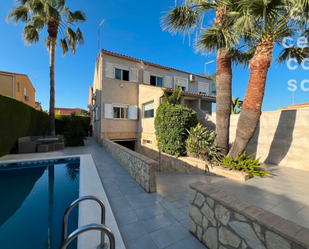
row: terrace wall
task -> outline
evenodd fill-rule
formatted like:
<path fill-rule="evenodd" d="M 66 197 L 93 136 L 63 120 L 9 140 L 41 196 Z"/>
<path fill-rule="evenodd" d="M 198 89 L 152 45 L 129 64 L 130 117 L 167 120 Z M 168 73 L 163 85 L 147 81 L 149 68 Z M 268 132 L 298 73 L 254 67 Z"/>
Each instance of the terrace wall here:
<path fill-rule="evenodd" d="M 260 122 L 256 131 L 247 148 L 247 155 L 255 153 L 257 158 L 261 156 L 261 161 L 266 163 L 289 167 L 309 171 L 309 159 L 308 155 L 309 139 L 309 109 L 305 110 L 291 110 L 279 111 L 263 112 L 260 119 Z M 230 143 L 234 142 L 238 120 L 240 115 L 231 115 L 230 128 Z M 204 119 L 202 124 L 212 129 L 215 129 L 216 117 L 207 115 Z"/>
<path fill-rule="evenodd" d="M 124 147 L 112 141 L 106 139 L 102 139 L 103 147 L 131 176 L 133 178 L 149 193 L 155 192 L 157 191 L 156 186 L 156 178 L 155 174 L 158 169 L 158 163 L 155 161 L 145 156 Z"/>
<path fill-rule="evenodd" d="M 227 248 L 240 249 L 244 248 L 257 249 L 302 249 L 309 248 L 309 230 L 293 222 L 266 211 L 247 202 L 240 200 L 235 197 L 201 182 L 197 182 L 190 185 L 191 191 L 190 195 L 189 218 L 189 229 L 191 233 L 210 249 L 222 249 Z"/>

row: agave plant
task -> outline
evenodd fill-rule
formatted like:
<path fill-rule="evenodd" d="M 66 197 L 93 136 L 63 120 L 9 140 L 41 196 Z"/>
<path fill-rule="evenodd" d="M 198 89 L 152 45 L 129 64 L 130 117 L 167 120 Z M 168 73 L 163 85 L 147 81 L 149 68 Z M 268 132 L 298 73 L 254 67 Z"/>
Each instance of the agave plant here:
<path fill-rule="evenodd" d="M 260 158 L 259 158 L 255 160 L 253 158 L 255 154 L 249 155 L 251 156 L 246 157 L 246 152 L 245 152 L 241 155 L 237 155 L 237 157 L 236 158 L 230 157 L 226 157 L 226 156 L 221 159 L 220 163 L 224 168 L 228 168 L 245 172 L 250 173 L 253 175 L 260 176 L 266 176 L 268 177 L 271 172 L 263 170 L 259 167 L 264 163 L 259 163 Z"/>

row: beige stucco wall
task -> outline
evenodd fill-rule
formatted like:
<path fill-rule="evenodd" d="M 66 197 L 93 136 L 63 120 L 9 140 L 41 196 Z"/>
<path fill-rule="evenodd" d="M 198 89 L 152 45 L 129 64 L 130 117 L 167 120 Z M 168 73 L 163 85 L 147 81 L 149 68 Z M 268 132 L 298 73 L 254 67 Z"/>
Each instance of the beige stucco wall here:
<path fill-rule="evenodd" d="M 309 110 L 288 110 L 286 111 L 279 111 L 263 112 L 260 121 L 258 128 L 250 142 L 247 148 L 247 154 L 251 154 L 256 153 L 256 157 L 261 157 L 262 162 L 295 168 L 309 171 L 309 159 L 308 155 L 309 139 Z M 232 115 L 230 123 L 230 142 L 234 141 L 236 135 L 236 131 L 239 115 Z M 214 124 L 216 123 L 216 117 L 212 117 L 208 117 L 208 122 Z"/>
<path fill-rule="evenodd" d="M 29 76 L 21 75 L 16 75 L 15 78 L 15 99 L 19 100 L 32 107 L 35 108 L 35 90 L 31 82 L 28 77 Z M 29 102 L 25 100 L 24 93 L 24 88 L 27 88 L 27 96 L 31 97 L 30 98 Z M 19 92 L 18 89 L 18 82 L 19 84 Z"/>
<path fill-rule="evenodd" d="M 0 73 L 0 93 L 6 96 L 12 97 L 13 99 L 13 76 L 9 75 L 1 75 Z"/>
<path fill-rule="evenodd" d="M 0 74 L 0 93 L 7 96 L 14 98 L 34 108 L 35 108 L 35 90 L 31 82 L 28 77 L 29 76 L 23 75 L 17 75 L 11 74 L 13 75 L 8 75 Z M 30 100 L 26 102 L 24 95 L 24 88 L 27 88 L 27 94 L 30 98 Z M 13 88 L 13 84 L 15 84 L 14 86 Z"/>

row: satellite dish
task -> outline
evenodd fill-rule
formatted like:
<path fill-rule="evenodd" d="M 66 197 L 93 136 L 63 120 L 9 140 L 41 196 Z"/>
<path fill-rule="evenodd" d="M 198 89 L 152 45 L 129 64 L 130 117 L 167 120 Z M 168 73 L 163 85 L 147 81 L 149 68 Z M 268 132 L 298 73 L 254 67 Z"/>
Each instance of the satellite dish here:
<path fill-rule="evenodd" d="M 142 69 L 143 70 L 147 69 L 146 68 L 146 67 L 143 61 L 141 61 Z"/>

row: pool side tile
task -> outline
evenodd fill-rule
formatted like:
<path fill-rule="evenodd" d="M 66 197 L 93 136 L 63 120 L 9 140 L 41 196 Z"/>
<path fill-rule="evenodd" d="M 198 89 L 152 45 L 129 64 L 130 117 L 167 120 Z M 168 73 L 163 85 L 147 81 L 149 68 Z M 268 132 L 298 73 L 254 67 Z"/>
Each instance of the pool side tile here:
<path fill-rule="evenodd" d="M 292 239 L 303 227 L 289 220 L 283 220 L 274 227 L 273 230 L 279 234 L 289 239 Z"/>
<path fill-rule="evenodd" d="M 199 181 L 189 184 L 189 187 L 193 189 L 198 190 L 197 188 L 202 185 L 206 185 L 205 182 Z"/>
<path fill-rule="evenodd" d="M 270 229 L 280 222 L 283 218 L 270 212 L 268 212 L 266 213 L 257 219 L 257 222 L 262 225 Z"/>

